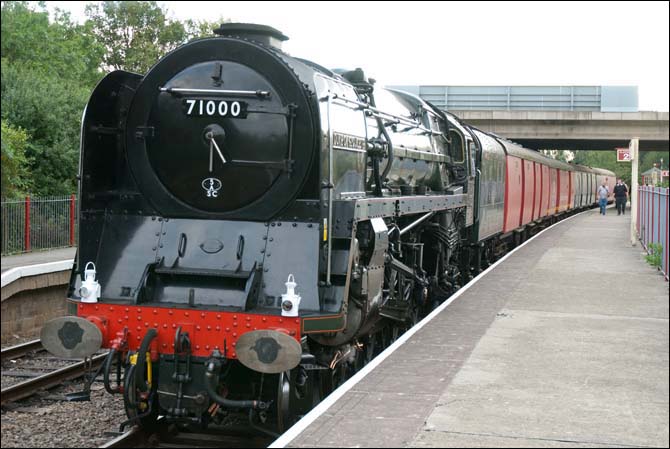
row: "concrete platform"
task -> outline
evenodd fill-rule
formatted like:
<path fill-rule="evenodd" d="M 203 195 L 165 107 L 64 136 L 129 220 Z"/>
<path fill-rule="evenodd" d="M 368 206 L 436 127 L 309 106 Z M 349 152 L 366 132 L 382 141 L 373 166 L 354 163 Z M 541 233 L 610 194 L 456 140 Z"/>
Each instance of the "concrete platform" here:
<path fill-rule="evenodd" d="M 669 357 L 668 282 L 644 262 L 641 248 L 628 244 L 630 216 L 600 215 L 596 209 L 560 223 L 524 246 L 470 287 L 322 413 L 311 413 L 273 447 L 475 447 L 487 446 L 516 447 L 669 447 Z"/>
<path fill-rule="evenodd" d="M 42 251 L 38 251 L 22 254 L 10 256 L 1 256 L 1 271 L 4 272 L 12 268 L 20 267 L 64 260 L 73 260 L 76 253 L 76 247 L 69 247 L 71 248 L 66 248 Z"/>
<path fill-rule="evenodd" d="M 0 339 L 4 345 L 15 343 L 15 337 L 34 338 L 39 335 L 39 331 L 45 322 L 55 317 L 65 315 L 67 311 L 65 299 L 76 248 L 66 248 L 56 250 L 28 253 L 15 256 L 2 257 L 2 273 L 0 277 L 1 323 Z"/>

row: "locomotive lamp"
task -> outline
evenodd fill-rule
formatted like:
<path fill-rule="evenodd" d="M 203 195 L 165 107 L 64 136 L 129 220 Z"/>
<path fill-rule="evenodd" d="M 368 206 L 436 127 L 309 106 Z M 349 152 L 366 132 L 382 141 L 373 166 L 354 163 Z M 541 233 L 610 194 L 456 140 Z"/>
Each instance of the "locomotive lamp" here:
<path fill-rule="evenodd" d="M 297 284 L 294 279 L 293 274 L 290 274 L 285 284 L 287 289 L 286 293 L 282 295 L 282 301 L 281 305 L 282 309 L 282 316 L 293 317 L 297 317 L 299 312 L 299 306 L 301 299 L 300 295 L 295 294 L 295 288 Z"/>
<path fill-rule="evenodd" d="M 93 262 L 87 262 L 85 269 L 85 279 L 82 285 L 79 290 L 82 302 L 91 303 L 97 302 L 101 292 L 101 287 L 99 283 L 95 280 L 96 275 L 96 271 L 95 266 Z M 93 268 L 89 268 L 90 265 Z"/>

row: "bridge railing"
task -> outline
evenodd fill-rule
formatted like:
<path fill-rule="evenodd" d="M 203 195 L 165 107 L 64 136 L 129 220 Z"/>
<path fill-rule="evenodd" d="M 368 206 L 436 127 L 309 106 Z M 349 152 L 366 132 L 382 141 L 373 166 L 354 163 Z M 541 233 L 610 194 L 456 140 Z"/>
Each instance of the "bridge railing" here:
<path fill-rule="evenodd" d="M 661 270 L 668 281 L 669 268 L 670 264 L 669 257 L 669 249 L 670 243 L 668 223 L 669 219 L 668 215 L 670 211 L 670 189 L 644 186 L 638 188 L 637 202 L 638 200 L 638 211 L 636 219 L 636 227 L 639 239 L 648 253 L 652 254 L 654 251 L 652 245 L 661 245 Z"/>
<path fill-rule="evenodd" d="M 77 223 L 77 200 L 74 194 L 69 196 L 35 197 L 26 197 L 22 200 L 4 201 L 0 202 L 1 214 L 1 254 L 5 255 L 28 252 L 35 250 L 53 249 L 75 245 L 75 239 Z"/>

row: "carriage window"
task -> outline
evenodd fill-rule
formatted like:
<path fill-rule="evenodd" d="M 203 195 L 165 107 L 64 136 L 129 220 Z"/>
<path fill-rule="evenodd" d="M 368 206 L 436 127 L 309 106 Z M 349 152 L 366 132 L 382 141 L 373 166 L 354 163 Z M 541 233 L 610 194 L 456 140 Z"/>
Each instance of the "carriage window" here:
<path fill-rule="evenodd" d="M 464 162 L 464 149 L 463 140 L 460 134 L 452 130 L 450 133 L 451 141 L 450 155 L 453 163 L 460 163 Z"/>

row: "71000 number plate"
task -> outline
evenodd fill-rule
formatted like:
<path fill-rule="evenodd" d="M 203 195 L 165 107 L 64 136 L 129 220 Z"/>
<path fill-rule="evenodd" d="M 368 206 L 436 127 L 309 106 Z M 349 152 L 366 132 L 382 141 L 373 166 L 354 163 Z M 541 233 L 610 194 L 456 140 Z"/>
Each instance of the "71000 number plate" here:
<path fill-rule="evenodd" d="M 240 101 L 217 100 L 195 99 L 183 99 L 183 107 L 184 113 L 189 116 L 212 116 L 238 118 L 246 118 L 247 114 L 247 103 Z"/>

